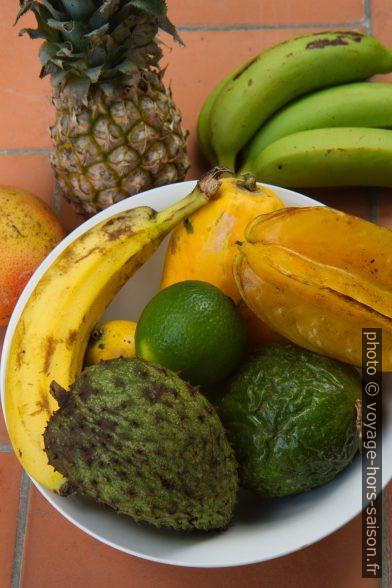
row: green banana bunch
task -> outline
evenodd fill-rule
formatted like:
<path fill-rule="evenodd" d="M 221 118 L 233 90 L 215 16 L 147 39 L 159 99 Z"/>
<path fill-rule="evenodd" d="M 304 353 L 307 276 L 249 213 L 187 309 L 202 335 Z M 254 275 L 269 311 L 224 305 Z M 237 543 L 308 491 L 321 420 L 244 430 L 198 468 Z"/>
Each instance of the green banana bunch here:
<path fill-rule="evenodd" d="M 85 352 L 91 331 L 112 299 L 122 286 L 148 259 L 171 229 L 211 199 L 217 191 L 220 184 L 217 180 L 222 170 L 216 167 L 201 179 L 192 193 L 170 207 L 160 212 L 144 206 L 118 213 L 93 226 L 80 235 L 61 252 L 37 284 L 22 312 L 14 333 L 8 355 L 5 386 L 5 413 L 9 435 L 16 455 L 31 477 L 48 489 L 61 493 L 66 482 L 62 475 L 49 465 L 44 449 L 43 434 L 51 414 L 59 407 L 49 390 L 54 382 L 68 390 L 82 367 Z"/>
<path fill-rule="evenodd" d="M 291 39 L 262 52 L 252 60 L 243 66 L 223 87 L 213 102 L 208 118 L 209 139 L 220 164 L 235 170 L 237 154 L 266 121 L 270 117 L 289 102 L 305 94 L 321 88 L 355 81 L 364 80 L 377 73 L 384 73 L 392 71 L 392 53 L 373 37 L 357 31 L 327 31 Z"/>
<path fill-rule="evenodd" d="M 392 130 L 355 127 L 314 129 L 298 132 L 279 139 L 262 150 L 252 163 L 252 170 L 258 180 L 275 185 L 297 188 L 327 186 L 392 186 Z"/>
<path fill-rule="evenodd" d="M 217 161 L 217 158 L 209 139 L 208 130 L 208 125 L 209 115 L 213 104 L 216 98 L 228 80 L 225 78 L 218 84 L 205 101 L 199 114 L 197 125 L 197 134 L 198 142 L 202 152 L 211 164 L 215 165 Z"/>
<path fill-rule="evenodd" d="M 392 84 L 384 83 L 358 82 L 323 89 L 300 98 L 284 107 L 264 124 L 244 150 L 242 161 L 242 171 L 251 171 L 261 151 L 274 142 L 281 138 L 300 131 L 331 127 L 351 127 L 392 128 Z"/>
<path fill-rule="evenodd" d="M 245 66 L 241 65 L 231 72 L 220 82 L 216 86 L 207 98 L 203 104 L 198 117 L 197 126 L 197 134 L 198 142 L 202 152 L 207 158 L 212 165 L 216 165 L 217 161 L 217 157 L 211 144 L 209 133 L 209 118 L 212 107 L 216 99 L 223 89 L 226 84 L 233 79 L 238 72 Z"/>

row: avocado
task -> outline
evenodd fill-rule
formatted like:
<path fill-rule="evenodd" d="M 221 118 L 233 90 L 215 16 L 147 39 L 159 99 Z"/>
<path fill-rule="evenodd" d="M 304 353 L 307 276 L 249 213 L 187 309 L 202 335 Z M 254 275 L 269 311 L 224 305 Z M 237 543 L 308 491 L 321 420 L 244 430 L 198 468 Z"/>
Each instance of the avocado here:
<path fill-rule="evenodd" d="M 356 427 L 357 411 L 361 397 L 361 378 L 354 368 L 307 350 L 288 342 L 279 342 L 264 346 L 248 359 L 233 377 L 217 402 L 217 408 L 239 462 L 241 486 L 262 496 L 283 496 L 307 491 L 329 482 L 352 461 L 358 448 Z"/>

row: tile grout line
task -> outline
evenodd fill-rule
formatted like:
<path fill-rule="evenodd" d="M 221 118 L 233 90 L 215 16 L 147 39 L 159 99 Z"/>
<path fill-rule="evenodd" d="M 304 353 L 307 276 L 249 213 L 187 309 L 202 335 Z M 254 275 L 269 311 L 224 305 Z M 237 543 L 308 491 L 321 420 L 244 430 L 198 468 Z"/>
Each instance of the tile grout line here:
<path fill-rule="evenodd" d="M 358 27 L 367 25 L 367 16 L 365 11 L 365 16 L 360 21 L 346 22 L 325 23 L 279 24 L 275 25 L 271 24 L 259 24 L 217 25 L 181 25 L 177 26 L 178 31 L 189 32 L 212 31 L 223 32 L 227 31 L 260 30 L 283 30 L 317 28 L 331 29 L 345 27 Z"/>
<path fill-rule="evenodd" d="M 363 6 L 365 15 L 364 18 L 368 23 L 368 32 L 370 33 L 372 32 L 371 13 L 371 0 L 363 0 Z"/>
<path fill-rule="evenodd" d="M 23 469 L 20 490 L 19 509 L 17 521 L 17 526 L 15 546 L 11 584 L 11 588 L 20 588 L 22 567 L 23 562 L 28 511 L 30 488 L 31 483 L 29 477 Z"/>
<path fill-rule="evenodd" d="M 50 153 L 50 149 L 37 149 L 31 148 L 33 149 L 0 149 L 0 155 L 8 156 L 11 155 L 49 155 Z"/>

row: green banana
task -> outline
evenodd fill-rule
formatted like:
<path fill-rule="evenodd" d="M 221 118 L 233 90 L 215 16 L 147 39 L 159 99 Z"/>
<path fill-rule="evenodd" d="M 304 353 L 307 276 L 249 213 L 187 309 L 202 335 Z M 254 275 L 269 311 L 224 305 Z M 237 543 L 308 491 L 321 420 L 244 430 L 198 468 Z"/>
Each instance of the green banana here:
<path fill-rule="evenodd" d="M 323 87 L 366 79 L 377 73 L 384 73 L 392 71 L 392 52 L 371 36 L 355 31 L 328 31 L 291 39 L 262 52 L 242 68 L 218 95 L 212 107 L 209 119 L 210 140 L 218 158 L 219 163 L 231 169 L 235 169 L 236 157 L 238 153 L 270 116 L 290 101 L 302 95 Z"/>
<path fill-rule="evenodd" d="M 209 118 L 212 107 L 217 97 L 221 92 L 226 84 L 233 79 L 237 72 L 245 66 L 241 65 L 231 72 L 217 84 L 203 104 L 198 116 L 197 127 L 197 134 L 198 142 L 202 152 L 213 166 L 217 163 L 217 157 L 211 144 L 209 136 Z"/>
<path fill-rule="evenodd" d="M 197 123 L 197 138 L 201 150 L 211 164 L 215 165 L 217 158 L 208 136 L 208 125 L 209 115 L 214 102 L 224 86 L 227 82 L 226 77 L 217 85 L 205 101 L 200 111 Z"/>
<path fill-rule="evenodd" d="M 301 131 L 320 128 L 335 127 L 365 127 L 392 128 L 392 84 L 384 83 L 358 82 L 323 89 L 296 100 L 285 107 L 276 114 L 261 127 L 244 151 L 242 170 L 249 170 L 253 168 L 253 162 L 264 148 L 282 137 Z"/>
<path fill-rule="evenodd" d="M 392 187 L 392 130 L 367 128 L 335 127 L 303 131 L 281 138 L 264 149 L 254 161 L 253 172 L 258 180 L 270 184 L 294 188 L 332 186 L 377 186 Z"/>

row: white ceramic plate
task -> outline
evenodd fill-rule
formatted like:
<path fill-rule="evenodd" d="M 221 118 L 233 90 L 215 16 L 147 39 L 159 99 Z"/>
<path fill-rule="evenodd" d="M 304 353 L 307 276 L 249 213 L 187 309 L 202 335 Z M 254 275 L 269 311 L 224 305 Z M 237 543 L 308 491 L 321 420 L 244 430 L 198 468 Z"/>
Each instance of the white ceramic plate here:
<path fill-rule="evenodd" d="M 234 522 L 226 532 L 185 534 L 169 531 L 163 531 L 134 524 L 130 518 L 117 515 L 109 509 L 98 507 L 91 502 L 77 497 L 62 498 L 34 482 L 40 492 L 60 513 L 79 528 L 99 540 L 121 551 L 147 559 L 173 565 L 200 567 L 220 567 L 241 565 L 260 562 L 288 554 L 313 543 L 330 534 L 346 523 L 361 511 L 361 461 L 359 457 L 333 481 L 318 489 L 292 497 L 276 499 L 259 499 L 241 491 Z M 14 330 L 24 306 L 33 289 L 45 271 L 64 248 L 76 237 L 95 224 L 117 212 L 141 205 L 147 205 L 159 210 L 173 203 L 191 191 L 196 182 L 185 182 L 151 190 L 121 202 L 98 214 L 76 229 L 53 250 L 33 275 L 19 300 L 7 329 L 1 362 L 1 399 L 4 413 L 4 385 L 8 354 Z M 104 315 L 105 319 L 124 318 L 136 321 L 144 305 L 157 291 L 160 280 L 165 246 L 165 242 L 157 252 L 122 289 Z M 384 487 L 392 476 L 392 393 L 392 375 L 386 377 L 384 386 L 383 475 Z M 286 189 L 270 186 L 287 206 L 310 206 L 321 204 L 314 200 Z"/>

